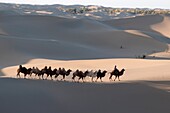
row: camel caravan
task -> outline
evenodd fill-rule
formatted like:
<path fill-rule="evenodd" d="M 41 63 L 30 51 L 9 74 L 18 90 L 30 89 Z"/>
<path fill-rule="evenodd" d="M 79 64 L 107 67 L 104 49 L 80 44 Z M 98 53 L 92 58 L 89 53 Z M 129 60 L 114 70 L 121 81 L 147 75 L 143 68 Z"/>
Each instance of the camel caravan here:
<path fill-rule="evenodd" d="M 51 66 L 47 67 L 46 65 L 43 69 L 40 69 L 37 67 L 30 68 L 26 69 L 28 68 L 21 66 L 23 65 L 19 65 L 19 68 L 17 70 L 17 78 L 21 78 L 20 73 L 23 73 L 25 79 L 28 75 L 29 76 L 32 78 L 33 74 L 36 78 L 38 76 L 39 79 L 48 79 L 48 77 L 50 77 L 52 81 L 53 79 L 58 80 L 58 76 L 62 76 L 62 79 L 61 80 L 65 81 L 65 77 L 67 76 L 71 76 L 72 75 L 72 81 L 76 82 L 75 81 L 76 76 L 78 80 L 77 82 L 79 82 L 79 80 L 82 80 L 84 83 L 86 77 L 90 77 L 92 82 L 96 82 L 99 78 L 102 83 L 102 78 L 106 76 L 107 73 L 110 74 L 109 80 L 112 81 L 113 81 L 112 76 L 115 76 L 114 81 L 117 79 L 120 81 L 120 78 L 119 77 L 123 75 L 125 71 L 125 69 L 123 69 L 120 71 L 118 70 L 116 66 L 115 66 L 113 71 L 109 72 L 108 72 L 105 70 L 103 70 L 103 71 L 99 69 L 98 71 L 92 71 L 94 70 L 89 71 L 87 70 L 83 72 L 83 71 L 78 69 L 75 71 L 74 72 L 70 69 L 66 70 L 65 68 L 58 68 L 58 69 L 56 68 L 52 70 Z M 96 80 L 94 81 L 94 78 L 96 78 Z M 74 73 L 71 74 L 71 72 L 72 72 Z"/>

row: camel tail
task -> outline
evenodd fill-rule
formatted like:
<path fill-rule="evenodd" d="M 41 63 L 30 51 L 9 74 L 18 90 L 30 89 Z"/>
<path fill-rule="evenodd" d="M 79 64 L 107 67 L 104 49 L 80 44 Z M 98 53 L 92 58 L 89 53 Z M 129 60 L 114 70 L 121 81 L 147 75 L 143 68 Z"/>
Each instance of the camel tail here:
<path fill-rule="evenodd" d="M 111 79 L 112 79 L 112 75 L 108 78 Z"/>

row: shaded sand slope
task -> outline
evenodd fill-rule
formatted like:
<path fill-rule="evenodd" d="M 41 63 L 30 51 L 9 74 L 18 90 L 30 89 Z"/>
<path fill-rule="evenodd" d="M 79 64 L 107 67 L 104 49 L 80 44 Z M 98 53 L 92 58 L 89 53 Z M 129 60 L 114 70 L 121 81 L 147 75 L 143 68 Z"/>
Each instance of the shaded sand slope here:
<path fill-rule="evenodd" d="M 151 31 L 151 30 L 150 26 L 156 24 L 157 24 L 163 21 L 164 19 L 164 17 L 160 15 L 149 15 L 147 16 L 138 16 L 134 18 L 128 18 L 120 19 L 116 19 L 112 20 L 104 21 L 105 24 L 113 26 L 117 28 L 122 29 L 134 30 L 137 29 L 135 30 L 147 31 Z"/>
<path fill-rule="evenodd" d="M 15 46 L 16 46 L 21 44 L 19 43 L 14 43 L 17 45 L 14 45 L 14 44 L 13 40 L 3 38 L 3 36 L 0 36 L 0 49 L 1 55 L 0 64 L 1 68 L 3 68 L 7 66 L 14 65 L 18 65 L 18 62 L 22 63 L 26 63 L 26 61 L 30 59 L 31 57 L 32 59 L 32 57 L 28 55 L 27 57 L 25 53 L 24 55 L 24 51 L 25 50 L 21 51 L 20 50 L 15 48 Z M 22 45 L 23 47 L 25 46 L 23 45 Z"/>
<path fill-rule="evenodd" d="M 169 33 L 170 27 L 170 15 L 165 15 L 167 16 L 162 16 L 164 17 L 163 21 L 157 24 L 151 26 L 152 29 L 156 31 L 169 38 L 170 38 L 170 31 Z"/>
<path fill-rule="evenodd" d="M 138 30 L 142 33 L 151 37 L 165 43 L 170 43 L 170 41 L 168 37 L 170 37 L 170 36 L 168 32 L 169 27 L 168 27 L 170 22 L 169 18 L 170 16 L 168 15 L 151 15 L 147 16 L 141 16 L 133 18 L 125 19 L 110 20 L 108 21 L 102 22 L 104 23 L 111 26 L 124 30 Z"/>
<path fill-rule="evenodd" d="M 160 83 L 163 85 L 169 85 L 168 82 L 162 82 L 132 83 L 108 84 L 96 84 L 86 83 L 82 84 L 80 83 L 58 82 L 30 80 L 17 79 L 1 78 L 0 81 L 1 96 L 0 97 L 1 102 L 0 103 L 1 112 L 10 113 L 17 113 L 21 112 L 28 113 L 52 113 L 56 112 L 73 113 L 102 113 L 106 112 L 108 113 L 112 112 L 125 113 L 129 112 L 134 113 L 162 113 L 160 112 L 167 113 L 170 109 L 169 107 L 170 103 L 170 93 L 164 90 L 157 88 L 151 86 L 151 84 L 155 84 L 159 85 Z"/>
<path fill-rule="evenodd" d="M 53 38 L 57 37 L 64 38 L 59 36 L 65 36 L 66 33 L 69 33 L 68 34 L 81 31 L 81 32 L 86 31 L 105 30 L 110 29 L 110 27 L 96 21 L 87 19 L 70 19 L 57 17 L 49 16 L 30 15 L 18 15 L 14 16 L 1 16 L 0 24 L 0 28 L 4 30 L 6 33 L 7 34 L 13 36 L 25 37 L 36 38 Z"/>
<path fill-rule="evenodd" d="M 115 32 L 112 32 L 92 33 L 87 34 L 82 32 L 80 37 L 78 37 L 78 34 L 72 34 L 72 36 L 68 37 L 68 40 L 46 39 L 29 39 L 25 40 L 24 38 L 1 36 L 1 43 L 7 43 L 3 46 L 2 51 L 7 51 L 3 53 L 6 58 L 6 54 L 11 54 L 11 52 L 17 55 L 18 55 L 17 51 L 22 54 L 27 54 L 27 56 L 31 56 L 35 57 L 46 58 L 50 57 L 53 59 L 80 59 L 99 58 L 103 58 L 124 57 L 131 57 L 133 58 L 138 55 L 144 54 L 148 54 L 154 52 L 155 50 L 159 51 L 163 51 L 167 49 L 167 45 L 152 39 L 135 35 L 134 35 L 119 31 Z M 123 49 L 120 49 L 121 44 L 123 47 Z M 10 48 L 12 49 L 7 49 Z M 16 49 L 16 54 L 15 52 Z"/>
<path fill-rule="evenodd" d="M 0 23 L 0 29 L 1 33 L 0 40 L 0 52 L 2 52 L 1 62 L 2 66 L 6 66 L 10 64 L 14 65 L 26 62 L 33 58 L 39 58 L 67 60 L 86 59 L 103 58 L 107 58 L 124 57 L 122 58 L 130 57 L 134 58 L 136 56 L 144 54 L 150 54 L 155 51 L 164 51 L 168 48 L 166 44 L 153 39 L 146 36 L 139 36 L 135 34 L 128 33 L 124 31 L 112 29 L 112 28 L 102 23 L 93 20 L 85 19 L 68 19 L 56 17 L 44 16 L 24 16 L 19 15 L 15 16 L 1 16 Z M 120 46 L 123 46 L 123 49 L 120 49 Z"/>

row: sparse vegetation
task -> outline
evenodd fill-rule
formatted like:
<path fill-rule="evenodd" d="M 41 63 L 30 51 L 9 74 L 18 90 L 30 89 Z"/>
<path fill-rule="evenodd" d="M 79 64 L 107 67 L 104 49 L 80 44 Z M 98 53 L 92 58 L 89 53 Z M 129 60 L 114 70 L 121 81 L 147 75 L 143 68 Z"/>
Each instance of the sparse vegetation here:
<path fill-rule="evenodd" d="M 164 14 L 170 14 L 170 9 L 159 9 L 139 8 L 117 8 L 107 7 L 91 5 L 87 6 L 79 5 L 76 6 L 76 5 L 69 6 L 59 5 L 58 4 L 54 5 L 34 5 L 14 4 L 10 4 L 0 3 L 0 11 L 4 11 L 4 9 L 11 9 L 11 11 L 21 14 L 25 14 L 36 15 L 36 11 L 44 11 L 51 12 L 51 14 L 49 15 L 55 16 L 64 15 L 68 15 L 68 13 L 77 15 L 83 15 L 87 13 L 98 13 L 114 17 L 121 13 L 124 13 L 126 17 L 127 16 L 132 15 L 130 16 L 143 15 L 147 15 Z M 67 13 L 65 13 L 66 11 Z"/>

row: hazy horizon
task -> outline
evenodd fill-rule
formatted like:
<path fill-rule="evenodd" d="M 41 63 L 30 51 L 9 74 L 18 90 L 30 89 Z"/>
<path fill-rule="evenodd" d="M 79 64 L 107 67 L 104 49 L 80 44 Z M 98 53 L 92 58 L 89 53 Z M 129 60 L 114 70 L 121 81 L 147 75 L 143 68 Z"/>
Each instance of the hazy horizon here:
<path fill-rule="evenodd" d="M 127 1 L 129 0 L 120 0 L 122 1 L 115 0 L 111 1 L 107 0 L 99 0 L 101 1 L 93 0 L 94 1 L 86 0 L 87 1 L 79 0 L 72 0 L 68 1 L 64 0 L 47 0 L 49 1 L 34 0 L 25 1 L 19 0 L 0 0 L 0 3 L 6 3 L 23 4 L 40 5 L 51 5 L 55 4 L 68 5 L 95 5 L 108 7 L 123 8 L 152 8 L 150 9 L 157 8 L 166 9 L 170 9 L 169 7 L 170 1 L 153 0 L 147 1 L 146 0 L 142 1 L 131 0 Z"/>

